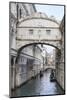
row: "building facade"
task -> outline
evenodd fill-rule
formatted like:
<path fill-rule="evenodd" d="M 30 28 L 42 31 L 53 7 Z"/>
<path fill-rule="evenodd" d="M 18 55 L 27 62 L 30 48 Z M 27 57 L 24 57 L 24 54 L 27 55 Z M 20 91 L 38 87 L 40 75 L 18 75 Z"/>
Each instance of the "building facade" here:
<path fill-rule="evenodd" d="M 60 28 L 62 35 L 61 45 L 61 49 L 60 52 L 56 51 L 57 55 L 56 53 L 56 62 L 57 60 L 56 65 L 56 78 L 58 83 L 59 83 L 63 90 L 65 90 L 65 68 L 64 55 L 64 49 L 65 51 L 64 46 L 64 37 L 65 39 L 64 35 L 65 36 L 64 23 L 64 16 L 61 22 L 60 27 Z"/>
<path fill-rule="evenodd" d="M 42 51 L 41 48 L 40 49 L 38 45 L 30 45 L 32 46 L 25 47 L 21 52 L 17 63 L 16 66 L 15 70 L 13 70 L 13 74 L 11 75 L 13 75 L 12 80 L 12 87 L 10 88 L 14 89 L 14 88 L 19 86 L 23 84 L 32 78 L 33 78 L 40 73 L 41 70 L 43 70 L 43 58 L 41 54 Z"/>
<path fill-rule="evenodd" d="M 35 12 L 36 12 L 36 10 L 34 4 L 24 4 L 26 3 L 22 4 L 24 3 L 14 2 L 10 2 L 9 5 L 9 42 L 10 40 L 9 45 L 9 50 L 10 54 L 9 59 L 10 64 L 9 62 L 10 66 L 10 75 L 11 79 L 10 80 L 10 84 L 11 86 L 9 87 L 14 88 L 14 85 L 16 82 L 15 83 L 16 79 L 15 81 L 16 75 L 15 77 L 16 73 L 16 69 L 15 71 L 16 62 L 15 64 L 16 60 L 17 52 L 16 37 L 17 29 L 17 24 L 19 23 L 19 19 L 20 21 L 22 17 L 22 19 L 25 18 L 27 16 L 29 16 Z M 12 85 L 11 83 L 12 81 Z"/>
<path fill-rule="evenodd" d="M 19 21 L 22 17 L 22 19 L 26 17 L 27 16 L 29 16 L 35 12 L 36 12 L 36 10 L 34 4 L 30 4 L 20 3 L 14 2 L 10 2 L 9 5 L 9 24 L 10 22 L 9 26 L 10 30 L 9 28 L 10 32 L 10 36 L 9 34 L 10 38 L 9 36 L 10 40 L 9 38 L 10 42 L 10 45 L 9 43 L 10 48 L 10 52 L 13 53 L 15 53 L 16 48 L 17 50 L 16 43 L 16 39 L 17 27 L 17 23 L 19 23 Z"/>

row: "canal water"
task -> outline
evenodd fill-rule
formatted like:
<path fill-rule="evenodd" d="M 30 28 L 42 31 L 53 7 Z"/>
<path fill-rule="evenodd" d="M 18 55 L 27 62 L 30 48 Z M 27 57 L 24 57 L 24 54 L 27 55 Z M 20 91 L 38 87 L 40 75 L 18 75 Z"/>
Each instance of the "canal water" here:
<path fill-rule="evenodd" d="M 23 96 L 21 97 L 28 96 L 40 96 L 51 95 L 55 95 L 59 94 L 57 95 L 64 94 L 63 90 L 61 89 L 59 85 L 55 82 L 50 82 L 50 72 L 52 71 L 49 70 L 45 71 L 42 77 L 41 78 L 39 74 L 36 78 L 32 79 L 25 84 L 23 85 L 19 88 L 18 88 L 14 91 L 12 91 L 12 97 L 18 97 Z"/>

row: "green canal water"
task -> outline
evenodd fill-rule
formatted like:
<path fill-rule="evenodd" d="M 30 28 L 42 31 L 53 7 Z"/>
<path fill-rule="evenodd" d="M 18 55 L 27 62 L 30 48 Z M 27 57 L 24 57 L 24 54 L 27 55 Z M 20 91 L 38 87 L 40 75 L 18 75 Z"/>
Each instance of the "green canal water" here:
<path fill-rule="evenodd" d="M 22 87 L 15 89 L 17 90 L 12 91 L 12 97 L 21 97 L 34 96 L 40 96 L 53 95 L 58 95 L 62 94 L 60 95 L 64 94 L 63 90 L 61 89 L 59 85 L 55 82 L 50 82 L 50 70 L 47 70 L 47 72 L 46 70 L 41 78 L 39 74 L 36 78 L 32 79 L 25 84 L 21 86 Z"/>

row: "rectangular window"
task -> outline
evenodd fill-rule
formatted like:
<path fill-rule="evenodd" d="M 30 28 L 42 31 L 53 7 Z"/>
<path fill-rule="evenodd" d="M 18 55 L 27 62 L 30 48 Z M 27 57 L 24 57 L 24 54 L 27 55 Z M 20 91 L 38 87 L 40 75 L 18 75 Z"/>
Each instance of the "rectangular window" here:
<path fill-rule="evenodd" d="M 20 8 L 20 10 L 20 17 L 21 19 L 21 15 L 22 13 Z"/>
<path fill-rule="evenodd" d="M 33 34 L 33 29 L 30 29 L 29 32 L 31 34 Z"/>
<path fill-rule="evenodd" d="M 51 30 L 46 30 L 46 33 L 49 34 L 51 33 Z"/>

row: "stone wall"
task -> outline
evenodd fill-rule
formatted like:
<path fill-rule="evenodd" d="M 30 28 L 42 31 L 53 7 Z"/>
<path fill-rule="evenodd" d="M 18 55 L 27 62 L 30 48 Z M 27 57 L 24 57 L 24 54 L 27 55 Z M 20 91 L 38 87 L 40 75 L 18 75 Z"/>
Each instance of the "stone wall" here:
<path fill-rule="evenodd" d="M 36 45 L 37 46 L 31 45 L 33 46 L 29 46 L 23 49 L 20 54 L 18 61 L 15 67 L 15 70 L 12 71 L 14 72 L 13 76 L 14 74 L 12 84 L 12 89 L 14 89 L 14 88 L 19 86 L 27 81 L 33 77 L 34 77 L 41 72 L 39 71 L 42 70 L 43 66 L 43 59 L 41 53 L 42 52 L 40 48 Z M 14 81 L 14 76 L 16 78 Z"/>
<path fill-rule="evenodd" d="M 56 78 L 58 83 L 59 83 L 63 90 L 65 90 L 65 63 L 64 59 L 65 61 L 64 56 L 64 48 L 65 50 L 64 45 L 64 37 L 65 39 L 64 34 L 65 34 L 64 29 L 64 17 L 60 25 L 60 29 L 62 36 L 61 44 L 61 48 L 60 53 L 61 51 L 61 57 L 59 58 L 57 54 L 57 56 L 59 59 L 56 59 L 58 63 L 58 65 L 56 62 Z"/>
<path fill-rule="evenodd" d="M 24 4 L 26 3 L 22 4 L 24 3 L 10 2 L 9 5 L 9 49 L 10 55 L 9 59 L 10 69 L 10 89 L 12 86 L 12 88 L 16 87 L 13 85 L 16 84 L 16 78 L 15 80 L 16 76 L 15 75 L 16 71 L 15 66 L 16 68 L 15 62 L 17 54 L 17 48 L 16 41 L 16 37 L 17 33 L 16 35 L 17 31 L 16 29 L 18 21 L 22 18 L 22 19 L 27 16 L 31 15 L 32 13 L 36 12 L 35 6 L 32 4 Z"/>

